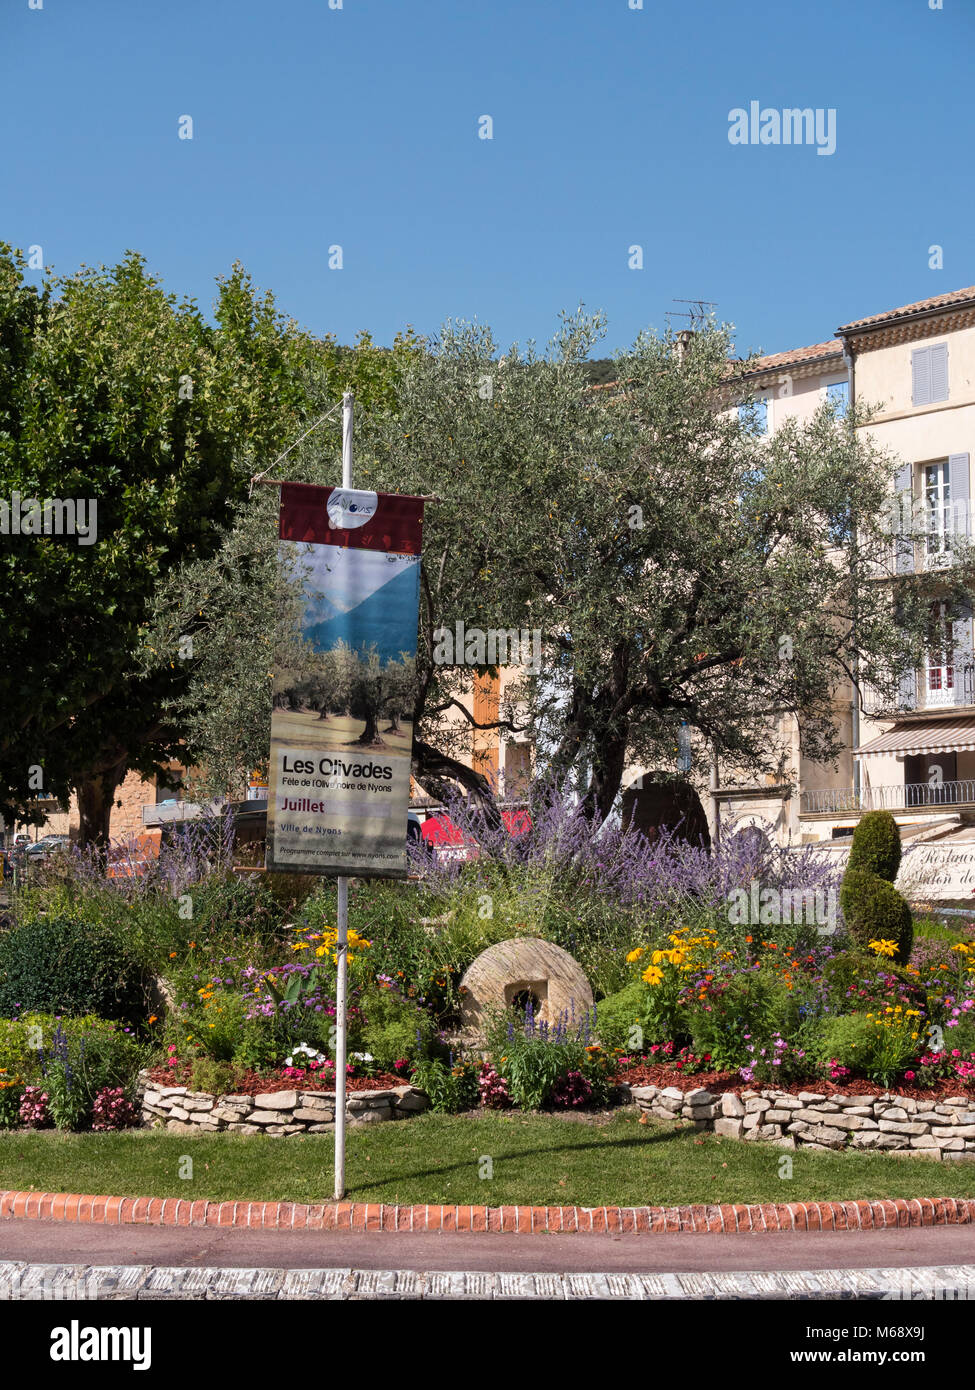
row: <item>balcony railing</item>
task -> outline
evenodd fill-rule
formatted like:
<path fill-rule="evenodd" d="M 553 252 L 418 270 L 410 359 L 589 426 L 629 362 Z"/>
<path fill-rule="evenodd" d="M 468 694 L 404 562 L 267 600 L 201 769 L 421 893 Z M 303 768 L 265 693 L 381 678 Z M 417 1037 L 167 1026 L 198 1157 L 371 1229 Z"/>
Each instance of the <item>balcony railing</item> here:
<path fill-rule="evenodd" d="M 900 713 L 975 705 L 975 660 L 956 661 L 952 666 L 935 667 L 912 673 L 902 681 L 900 690 L 895 699 L 882 699 L 876 691 L 868 687 L 863 688 L 862 711 L 868 717 L 893 717 Z"/>
<path fill-rule="evenodd" d="M 871 810 L 901 810 L 966 805 L 975 805 L 975 778 L 956 781 L 946 781 L 935 786 L 925 782 L 862 788 L 859 793 L 844 788 L 810 790 L 800 793 L 800 814 L 855 814 Z"/>

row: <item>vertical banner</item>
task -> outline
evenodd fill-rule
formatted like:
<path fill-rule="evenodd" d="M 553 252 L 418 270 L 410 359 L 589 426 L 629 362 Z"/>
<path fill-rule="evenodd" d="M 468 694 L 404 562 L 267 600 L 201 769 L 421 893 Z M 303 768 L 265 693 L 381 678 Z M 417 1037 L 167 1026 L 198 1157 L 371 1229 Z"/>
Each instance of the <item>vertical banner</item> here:
<path fill-rule="evenodd" d="M 356 876 L 405 877 L 412 738 L 412 686 L 416 655 L 423 500 L 406 496 L 289 483 L 281 485 L 279 543 L 282 582 L 281 615 L 275 654 L 267 828 L 267 868 L 273 870 Z"/>

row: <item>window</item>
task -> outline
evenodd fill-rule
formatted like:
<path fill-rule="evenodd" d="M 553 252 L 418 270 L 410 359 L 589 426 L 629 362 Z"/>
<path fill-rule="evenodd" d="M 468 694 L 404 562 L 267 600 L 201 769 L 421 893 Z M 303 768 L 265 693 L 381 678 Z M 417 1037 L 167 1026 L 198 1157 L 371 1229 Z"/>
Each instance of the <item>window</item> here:
<path fill-rule="evenodd" d="M 839 418 L 845 417 L 849 403 L 849 380 L 845 380 L 827 384 L 826 393 L 827 401 L 835 407 L 836 413 Z"/>
<path fill-rule="evenodd" d="M 926 674 L 927 705 L 954 704 L 954 690 L 955 686 L 953 624 L 946 619 L 946 607 L 944 601 L 932 603 L 929 631 L 929 647 Z"/>
<path fill-rule="evenodd" d="M 763 397 L 740 405 L 738 410 L 740 422 L 747 428 L 754 430 L 757 434 L 766 434 L 768 430 L 768 399 Z"/>
<path fill-rule="evenodd" d="M 947 344 L 937 344 L 913 350 L 911 359 L 912 367 L 912 404 L 916 406 L 930 404 L 948 400 L 948 351 Z"/>
<path fill-rule="evenodd" d="M 926 515 L 926 530 L 925 544 L 927 557 L 950 554 L 952 525 L 950 476 L 948 461 L 924 466 L 924 500 Z"/>

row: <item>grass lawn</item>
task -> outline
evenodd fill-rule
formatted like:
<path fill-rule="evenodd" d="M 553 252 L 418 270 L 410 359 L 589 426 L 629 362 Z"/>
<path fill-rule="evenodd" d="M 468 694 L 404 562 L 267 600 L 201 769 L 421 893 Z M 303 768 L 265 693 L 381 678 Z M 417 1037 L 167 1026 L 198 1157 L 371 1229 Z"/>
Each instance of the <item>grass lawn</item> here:
<path fill-rule="evenodd" d="M 488 1113 L 472 1117 L 427 1115 L 402 1123 L 353 1128 L 348 1133 L 347 1184 L 350 1201 L 480 1204 L 668 1205 L 929 1196 L 975 1197 L 975 1163 L 893 1158 L 880 1154 L 793 1152 L 767 1145 L 741 1142 L 656 1123 L 643 1124 L 630 1112 L 591 1121 L 534 1115 Z M 190 1136 L 155 1130 L 100 1134 L 13 1131 L 0 1134 L 0 1187 L 110 1195 L 321 1202 L 332 1192 L 332 1137 Z M 192 1179 L 178 1176 L 185 1155 L 193 1159 Z M 792 1159 L 792 1178 L 779 1177 L 782 1158 Z M 486 1157 L 493 1162 L 493 1176 L 479 1177 Z"/>

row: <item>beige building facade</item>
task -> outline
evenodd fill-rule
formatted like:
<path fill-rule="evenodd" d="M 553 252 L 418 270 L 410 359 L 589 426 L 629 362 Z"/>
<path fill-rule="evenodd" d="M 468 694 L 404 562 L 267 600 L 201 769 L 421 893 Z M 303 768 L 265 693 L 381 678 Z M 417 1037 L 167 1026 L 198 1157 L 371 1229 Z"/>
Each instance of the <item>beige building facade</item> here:
<path fill-rule="evenodd" d="M 843 746 L 837 765 L 816 764 L 802 754 L 797 721 L 791 716 L 774 721 L 769 736 L 781 749 L 780 772 L 762 782 L 736 782 L 733 769 L 715 765 L 709 786 L 698 786 L 712 838 L 733 828 L 758 825 L 778 844 L 830 843 L 848 838 L 864 810 L 889 809 L 906 835 L 932 839 L 975 832 L 975 658 L 971 609 L 947 625 L 948 648 L 917 671 L 903 673 L 897 699 L 885 705 L 873 691 L 839 687 L 834 696 L 835 717 Z M 808 419 L 826 399 L 863 403 L 875 411 L 865 430 L 900 462 L 895 484 L 899 504 L 927 534 L 918 544 L 892 541 L 891 570 L 895 575 L 950 566 L 959 536 L 971 541 L 972 456 L 975 451 L 975 286 L 845 323 L 829 341 L 756 360 L 747 377 L 760 423 L 770 435 L 789 418 Z"/>

